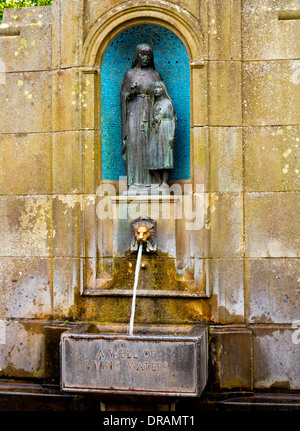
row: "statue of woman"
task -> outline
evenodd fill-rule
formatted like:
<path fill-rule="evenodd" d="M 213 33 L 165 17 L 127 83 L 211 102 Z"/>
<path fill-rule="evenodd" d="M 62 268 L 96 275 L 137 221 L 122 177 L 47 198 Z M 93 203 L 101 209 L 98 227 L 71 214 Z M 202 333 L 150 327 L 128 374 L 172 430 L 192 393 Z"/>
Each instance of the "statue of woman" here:
<path fill-rule="evenodd" d="M 161 80 L 161 76 L 155 69 L 152 48 L 146 44 L 140 44 L 136 48 L 131 70 L 126 73 L 124 79 L 121 92 L 122 132 L 122 152 L 125 163 L 128 184 L 131 189 L 139 190 L 150 186 L 153 181 L 147 165 L 147 156 L 148 152 L 154 95 L 153 91 L 155 82 Z"/>
<path fill-rule="evenodd" d="M 155 103 L 153 109 L 153 116 L 148 155 L 148 169 L 152 172 L 155 179 L 158 184 L 160 189 L 167 189 L 169 188 L 168 184 L 169 174 L 174 165 L 173 148 L 174 148 L 175 134 L 177 119 L 172 101 L 168 93 L 166 85 L 163 81 L 157 81 L 154 86 L 154 91 Z"/>

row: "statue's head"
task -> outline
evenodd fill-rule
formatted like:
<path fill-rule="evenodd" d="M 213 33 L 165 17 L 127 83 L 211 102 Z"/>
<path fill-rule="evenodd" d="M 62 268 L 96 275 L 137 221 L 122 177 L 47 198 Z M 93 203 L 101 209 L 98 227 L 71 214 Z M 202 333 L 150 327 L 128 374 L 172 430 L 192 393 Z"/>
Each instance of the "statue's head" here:
<path fill-rule="evenodd" d="M 162 81 L 156 81 L 154 85 L 154 96 L 157 97 L 162 95 L 162 96 L 171 100 L 170 96 L 167 89 L 166 84 Z"/>
<path fill-rule="evenodd" d="M 150 67 L 154 69 L 155 69 L 152 46 L 148 45 L 149 44 L 142 43 L 137 46 L 135 52 L 132 64 L 132 68 L 137 67 L 135 66 L 139 65 L 143 67 Z"/>

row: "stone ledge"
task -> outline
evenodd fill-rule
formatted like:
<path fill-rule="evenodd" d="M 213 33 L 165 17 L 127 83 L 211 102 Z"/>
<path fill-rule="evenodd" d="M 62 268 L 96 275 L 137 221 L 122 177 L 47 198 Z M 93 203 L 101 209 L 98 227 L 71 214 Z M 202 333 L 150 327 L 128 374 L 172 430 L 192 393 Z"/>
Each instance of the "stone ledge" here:
<path fill-rule="evenodd" d="M 56 386 L 46 387 L 39 382 L 35 382 L 24 380 L 4 379 L 0 381 L 0 411 L 36 411 L 41 411 L 43 415 L 45 411 L 58 411 L 99 412 L 100 405 L 98 397 L 81 396 L 61 393 Z M 179 413 L 188 411 L 201 412 L 232 411 L 249 411 L 254 412 L 277 411 L 300 412 L 300 391 L 256 392 L 231 391 L 229 392 L 205 392 L 200 399 L 184 399 L 175 404 L 175 411 Z M 133 399 L 124 398 L 117 403 L 115 396 L 112 401 L 115 407 L 119 407 L 117 411 L 126 410 L 130 410 Z M 143 404 L 149 407 L 146 411 L 155 411 L 159 405 L 154 404 L 145 399 Z M 109 399 L 103 399 L 103 402 L 111 404 Z M 137 409 L 136 401 L 134 404 Z"/>
<path fill-rule="evenodd" d="M 39 382 L 35 382 L 23 380 L 12 380 L 4 379 L 0 381 L 0 411 L 83 411 L 95 411 L 99 410 L 99 402 L 95 399 L 91 399 L 91 397 L 80 397 L 69 394 L 65 394 L 59 391 L 57 387 L 45 387 Z"/>

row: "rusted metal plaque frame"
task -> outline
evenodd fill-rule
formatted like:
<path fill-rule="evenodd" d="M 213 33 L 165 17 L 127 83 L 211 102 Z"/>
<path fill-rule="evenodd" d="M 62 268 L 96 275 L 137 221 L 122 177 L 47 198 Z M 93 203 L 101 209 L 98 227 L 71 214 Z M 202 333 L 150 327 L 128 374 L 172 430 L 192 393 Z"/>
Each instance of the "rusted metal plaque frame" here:
<path fill-rule="evenodd" d="M 142 395 L 188 397 L 195 397 L 200 396 L 207 382 L 207 333 L 205 328 L 199 336 L 136 336 L 95 334 L 64 332 L 61 337 L 61 390 L 71 392 L 83 392 Z"/>

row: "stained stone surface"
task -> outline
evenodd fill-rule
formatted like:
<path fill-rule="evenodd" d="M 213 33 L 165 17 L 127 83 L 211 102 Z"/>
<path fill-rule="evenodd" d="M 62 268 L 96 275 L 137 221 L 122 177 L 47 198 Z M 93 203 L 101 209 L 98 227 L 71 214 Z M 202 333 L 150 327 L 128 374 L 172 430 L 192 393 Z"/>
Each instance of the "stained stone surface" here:
<path fill-rule="evenodd" d="M 81 392 L 85 391 L 103 393 L 107 392 L 112 393 L 160 395 L 177 396 L 199 396 L 206 385 L 207 379 L 207 343 L 206 328 L 195 332 L 194 336 L 188 334 L 184 337 L 140 335 L 131 336 L 90 334 L 88 332 L 77 334 L 75 329 L 62 334 L 61 339 L 62 389 L 66 391 Z"/>
<path fill-rule="evenodd" d="M 175 272 L 183 297 L 174 296 L 174 284 L 166 282 L 161 291 L 171 291 L 172 297 L 138 296 L 136 314 L 137 325 L 168 325 L 170 335 L 176 326 L 204 324 L 211 328 L 210 362 L 213 388 L 234 389 L 299 389 L 299 275 L 299 98 L 299 5 L 291 0 L 184 0 L 121 2 L 114 0 L 84 2 L 80 0 L 54 0 L 51 6 L 5 10 L 0 29 L 0 294 L 0 370 L 3 377 L 41 379 L 45 368 L 43 327 L 53 320 L 60 326 L 68 320 L 126 325 L 130 317 L 131 293 L 129 288 L 125 297 L 115 295 L 108 287 L 103 295 L 102 281 L 120 267 L 116 253 L 117 238 L 113 234 L 113 220 L 99 220 L 96 210 L 100 199 L 99 184 L 108 185 L 113 198 L 123 194 L 114 177 L 121 171 L 120 143 L 115 138 L 104 145 L 105 124 L 112 125 L 119 107 L 110 108 L 112 81 L 122 82 L 123 76 L 110 76 L 103 63 L 130 65 L 130 51 L 139 29 L 158 30 L 150 42 L 158 52 L 155 58 L 164 80 L 169 80 L 177 103 L 181 130 L 185 130 L 178 141 L 175 182 L 191 183 L 192 214 L 198 214 L 198 224 L 187 217 L 163 221 L 159 241 L 169 253 L 164 281 Z M 122 52 L 109 50 L 123 37 Z M 181 85 L 174 85 L 179 74 L 182 79 Z"/>

